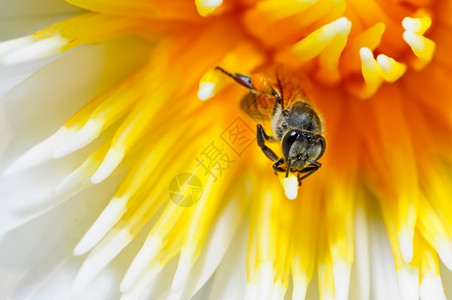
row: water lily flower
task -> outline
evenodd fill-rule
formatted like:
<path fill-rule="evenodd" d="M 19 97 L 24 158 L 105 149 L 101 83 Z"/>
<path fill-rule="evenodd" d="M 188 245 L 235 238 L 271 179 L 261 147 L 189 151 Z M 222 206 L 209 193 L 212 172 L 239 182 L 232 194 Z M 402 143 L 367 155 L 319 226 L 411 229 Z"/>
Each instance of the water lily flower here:
<path fill-rule="evenodd" d="M 140 1 L 67 0 L 71 5 L 55 0 L 49 10 L 43 0 L 26 9 L 22 2 L 2 4 L 3 25 L 0 58 L 2 65 L 1 102 L 0 259 L 0 294 L 3 299 L 314 299 L 445 299 L 452 296 L 452 192 L 452 116 L 451 1 L 410 0 L 402 1 L 376 0 L 196 0 Z M 325 123 L 327 148 L 320 169 L 297 186 L 296 176 L 275 176 L 270 163 L 256 143 L 256 122 L 240 109 L 240 100 L 247 91 L 215 67 L 247 76 L 261 72 L 273 80 L 278 65 L 295 70 L 290 77 L 300 83 Z M 268 143 L 279 154 L 278 143 Z"/>

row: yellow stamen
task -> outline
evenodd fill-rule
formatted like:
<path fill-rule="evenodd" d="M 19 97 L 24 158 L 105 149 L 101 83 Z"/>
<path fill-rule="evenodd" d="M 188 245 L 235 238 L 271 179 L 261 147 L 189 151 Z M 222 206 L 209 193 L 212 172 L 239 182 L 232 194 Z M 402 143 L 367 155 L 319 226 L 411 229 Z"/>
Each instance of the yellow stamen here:
<path fill-rule="evenodd" d="M 425 10 L 421 9 L 417 10 L 413 16 L 414 17 L 405 17 L 402 22 L 402 24 L 403 28 L 407 31 L 418 33 L 418 34 L 423 35 L 430 27 L 432 23 L 432 21 L 430 15 Z"/>
<path fill-rule="evenodd" d="M 318 2 L 318 0 L 264 0 L 266 1 L 261 1 L 257 3 L 256 9 L 262 13 L 270 17 L 270 21 L 274 21 L 280 19 L 286 18 L 293 15 L 305 10 Z"/>
<path fill-rule="evenodd" d="M 441 258 L 444 264 L 450 269 L 452 269 L 452 239 L 445 226 L 442 220 L 438 214 L 433 208 L 429 202 L 424 197 L 420 203 L 419 214 L 418 229 L 423 238 L 433 247 Z"/>
<path fill-rule="evenodd" d="M 423 36 L 426 31 L 430 28 L 432 21 L 430 15 L 424 10 L 420 9 L 415 13 L 413 17 L 405 17 L 402 22 L 402 25 L 405 30 L 403 34 L 403 38 L 405 41 L 411 48 L 413 52 L 421 61 L 413 64 L 416 69 L 422 69 L 432 58 L 436 47 L 435 43 L 431 40 Z"/>
<path fill-rule="evenodd" d="M 347 18 L 343 17 L 323 26 L 310 34 L 305 38 L 299 42 L 290 47 L 290 51 L 297 56 L 300 62 L 306 62 L 317 56 L 322 52 L 330 45 L 334 42 L 336 37 L 341 36 L 343 40 L 350 32 L 351 22 Z M 332 47 L 330 51 L 337 52 L 343 45 Z"/>
<path fill-rule="evenodd" d="M 339 70 L 339 60 L 346 45 L 348 40 L 348 36 L 350 32 L 352 23 L 348 21 L 346 26 L 343 31 L 339 32 L 330 43 L 319 56 L 319 66 L 320 68 L 316 75 L 324 81 L 330 83 L 335 83 L 339 81 L 341 77 Z"/>
<path fill-rule="evenodd" d="M 378 64 L 380 67 L 381 75 L 384 80 L 390 82 L 394 82 L 400 78 L 401 77 L 402 77 L 406 70 L 406 65 L 398 62 L 392 58 L 387 56 L 388 55 L 381 54 L 377 56 L 377 60 Z"/>
<path fill-rule="evenodd" d="M 432 58 L 435 50 L 435 43 L 431 40 L 419 34 L 408 31 L 404 31 L 403 38 L 405 41 L 411 48 L 414 54 L 419 57 L 425 66 Z"/>
<path fill-rule="evenodd" d="M 365 82 L 365 88 L 362 92 L 363 97 L 368 97 L 376 92 L 383 81 L 379 71 L 379 66 L 376 60 L 374 59 L 372 51 L 368 48 L 364 47 L 360 49 L 361 64 L 362 72 Z"/>
<path fill-rule="evenodd" d="M 362 72 L 360 67 L 361 63 L 360 56 L 356 54 L 359 53 L 361 48 L 365 47 L 371 50 L 374 51 L 381 42 L 382 36 L 385 31 L 386 27 L 384 23 L 380 22 L 364 30 L 355 35 L 348 41 L 347 46 L 344 50 L 343 55 L 343 60 L 347 62 L 347 66 L 343 66 L 346 72 Z"/>
<path fill-rule="evenodd" d="M 360 49 L 361 65 L 361 69 L 365 83 L 358 92 L 358 96 L 362 98 L 367 98 L 373 95 L 384 81 L 393 82 L 399 79 L 406 71 L 406 66 L 383 54 L 381 54 L 375 59 L 372 52 L 369 48 L 364 47 Z"/>

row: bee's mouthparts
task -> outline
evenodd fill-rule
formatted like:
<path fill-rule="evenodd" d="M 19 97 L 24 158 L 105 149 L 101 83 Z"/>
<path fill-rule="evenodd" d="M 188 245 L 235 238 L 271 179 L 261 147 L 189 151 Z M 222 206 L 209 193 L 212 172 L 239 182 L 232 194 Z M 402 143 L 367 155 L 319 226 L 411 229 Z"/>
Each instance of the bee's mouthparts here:
<path fill-rule="evenodd" d="M 285 176 L 287 179 L 288 175 L 289 172 L 292 159 L 290 157 L 287 161 L 287 163 L 286 176 Z"/>

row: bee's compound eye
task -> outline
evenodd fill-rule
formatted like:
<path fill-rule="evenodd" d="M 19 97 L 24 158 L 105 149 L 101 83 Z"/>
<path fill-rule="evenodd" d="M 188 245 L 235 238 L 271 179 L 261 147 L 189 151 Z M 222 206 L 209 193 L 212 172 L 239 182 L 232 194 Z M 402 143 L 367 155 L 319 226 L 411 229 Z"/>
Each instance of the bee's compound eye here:
<path fill-rule="evenodd" d="M 323 157 L 324 151 L 325 153 L 326 144 L 325 140 L 322 135 L 321 137 L 319 134 L 318 141 L 320 148 L 320 152 L 317 158 L 318 160 L 322 155 Z"/>
<path fill-rule="evenodd" d="M 300 136 L 300 131 L 296 130 L 289 130 L 291 131 L 287 132 L 283 139 L 282 144 L 283 155 L 287 158 L 289 157 L 289 153 L 292 146 Z"/>

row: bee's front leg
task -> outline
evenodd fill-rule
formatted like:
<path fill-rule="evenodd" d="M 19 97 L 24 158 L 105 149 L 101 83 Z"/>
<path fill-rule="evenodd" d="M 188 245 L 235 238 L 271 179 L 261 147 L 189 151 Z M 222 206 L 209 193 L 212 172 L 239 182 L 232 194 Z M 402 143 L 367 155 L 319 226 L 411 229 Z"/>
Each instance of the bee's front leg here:
<path fill-rule="evenodd" d="M 277 162 L 273 164 L 273 169 L 275 170 L 275 174 L 277 172 L 286 172 L 286 169 L 283 167 L 280 166 L 285 162 L 284 158 L 282 158 L 277 161 Z"/>
<path fill-rule="evenodd" d="M 264 130 L 261 124 L 257 124 L 257 141 L 258 145 L 262 150 L 265 155 L 271 160 L 276 162 L 279 158 L 278 157 L 274 152 L 274 151 L 269 148 L 265 145 L 265 140 L 269 140 L 274 138 L 267 135 Z"/>

